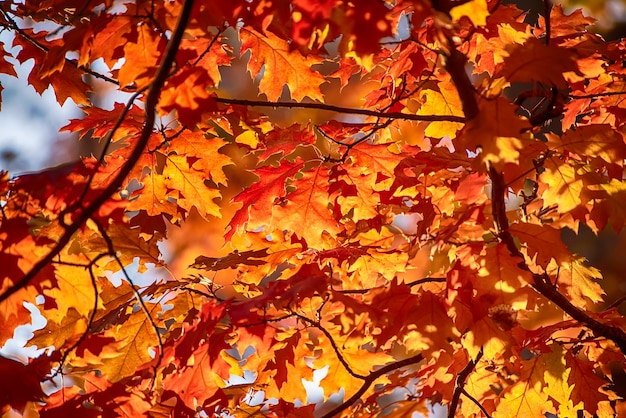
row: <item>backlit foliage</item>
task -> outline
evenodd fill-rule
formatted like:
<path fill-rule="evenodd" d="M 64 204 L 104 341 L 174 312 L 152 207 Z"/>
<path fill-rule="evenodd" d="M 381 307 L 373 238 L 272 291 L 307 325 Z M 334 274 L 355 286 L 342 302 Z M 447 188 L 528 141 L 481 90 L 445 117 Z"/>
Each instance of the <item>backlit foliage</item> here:
<path fill-rule="evenodd" d="M 538 417 L 548 413 L 564 416 L 625 413 L 618 381 L 623 378 L 626 325 L 618 310 L 621 295 L 604 295 L 601 273 L 560 241 L 563 229 L 621 230 L 626 222 L 625 144 L 625 43 L 607 42 L 586 29 L 595 20 L 548 5 L 538 18 L 501 1 L 345 0 L 94 0 L 0 1 L 0 26 L 13 33 L 19 63 L 35 60 L 28 81 L 40 93 L 51 86 L 60 104 L 71 98 L 86 114 L 63 129 L 100 140 L 105 151 L 68 165 L 18 177 L 3 172 L 0 184 L 0 346 L 13 336 L 15 327 L 32 322 L 25 301 L 37 306 L 47 322 L 27 344 L 48 350 L 26 364 L 0 356 L 0 404 L 3 413 L 49 416 L 360 416 L 428 414 L 429 403 L 446 405 L 450 416 Z M 96 79 L 132 95 L 126 103 L 103 109 L 92 104 L 89 83 Z M 310 398 L 304 383 L 317 379 L 324 399 Z M 13 75 L 12 56 L 0 53 L 0 71 Z"/>

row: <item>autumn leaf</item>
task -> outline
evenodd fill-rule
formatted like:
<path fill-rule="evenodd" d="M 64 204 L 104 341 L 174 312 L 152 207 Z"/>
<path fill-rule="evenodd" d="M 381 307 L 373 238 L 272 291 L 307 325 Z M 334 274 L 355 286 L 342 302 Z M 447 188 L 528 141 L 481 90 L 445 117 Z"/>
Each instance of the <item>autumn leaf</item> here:
<path fill-rule="evenodd" d="M 118 77 L 120 82 L 123 86 L 134 85 L 138 88 L 146 87 L 156 71 L 157 66 L 165 45 L 164 39 L 152 28 L 148 25 L 133 26 L 131 30 L 125 37 L 127 41 L 124 47 L 124 55 L 126 62 L 119 71 Z"/>
<path fill-rule="evenodd" d="M 566 73 L 579 73 L 575 53 L 567 49 L 551 44 L 547 45 L 535 38 L 531 38 L 521 45 L 514 44 L 506 48 L 509 55 L 505 61 L 501 70 L 495 77 L 501 77 L 509 83 L 517 82 L 542 83 L 549 86 L 554 86 L 559 89 L 567 89 Z"/>
<path fill-rule="evenodd" d="M 484 101 L 481 105 L 479 116 L 468 123 L 467 130 L 461 138 L 463 146 L 472 151 L 476 151 L 481 161 L 501 169 L 507 163 L 518 164 L 520 151 L 531 139 L 527 133 L 530 127 L 528 122 L 516 115 L 514 107 L 504 99 L 489 101 Z"/>
<path fill-rule="evenodd" d="M 546 206 L 556 205 L 560 214 L 572 211 L 585 204 L 586 202 L 582 201 L 583 183 L 582 179 L 577 178 L 575 169 L 572 165 L 559 161 L 551 160 L 546 164 L 545 169 L 540 176 L 540 180 L 548 186 L 541 196 Z"/>
<path fill-rule="evenodd" d="M 323 76 L 310 68 L 322 61 L 311 57 L 304 57 L 297 51 L 292 51 L 288 43 L 269 32 L 265 36 L 251 29 L 244 29 L 239 32 L 242 43 L 241 48 L 242 54 L 249 50 L 251 54 L 248 64 L 248 68 L 253 78 L 257 77 L 263 67 L 263 72 L 259 85 L 260 93 L 265 94 L 270 101 L 278 100 L 282 93 L 284 85 L 288 87 L 292 98 L 300 102 L 306 97 L 315 100 L 324 100 L 319 86 L 324 82 Z"/>
<path fill-rule="evenodd" d="M 523 360 L 523 374 L 518 382 L 514 384 L 505 391 L 503 398 L 498 405 L 493 417 L 528 416 L 540 416 L 546 413 L 555 411 L 553 404 L 549 401 L 548 396 L 543 390 L 545 373 L 551 373 L 545 369 L 548 365 L 543 355 L 537 355 L 533 359 L 527 360 Z"/>
<path fill-rule="evenodd" d="M 624 200 L 625 42 L 607 41 L 588 28 L 595 19 L 556 6 L 533 21 L 529 5 L 480 0 L 436 1 L 327 0 L 195 2 L 54 2 L 17 2 L 0 10 L 0 27 L 13 43 L 0 45 L 0 69 L 6 94 L 19 64 L 27 69 L 27 82 L 39 95 L 54 93 L 60 104 L 71 98 L 84 112 L 61 129 L 71 137 L 60 142 L 48 131 L 53 156 L 72 162 L 34 172 L 0 172 L 0 320 L 0 346 L 23 333 L 19 327 L 34 321 L 37 328 L 26 346 L 46 349 L 42 355 L 21 352 L 23 363 L 1 356 L 0 406 L 4 416 L 224 416 L 319 417 L 429 414 L 429 407 L 446 406 L 449 416 L 612 416 L 624 413 L 621 373 L 626 347 L 619 265 L 606 265 L 606 236 L 619 254 L 626 220 Z M 35 161 L 27 152 L 10 162 Z M 29 118 L 33 125 L 49 115 Z"/>

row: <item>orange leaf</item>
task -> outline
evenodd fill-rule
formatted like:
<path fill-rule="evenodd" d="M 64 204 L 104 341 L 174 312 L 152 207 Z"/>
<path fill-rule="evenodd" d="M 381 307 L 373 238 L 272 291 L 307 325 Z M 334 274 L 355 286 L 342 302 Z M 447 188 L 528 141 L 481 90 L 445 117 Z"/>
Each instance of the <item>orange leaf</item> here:
<path fill-rule="evenodd" d="M 264 67 L 259 86 L 260 93 L 266 95 L 268 100 L 275 101 L 281 97 L 284 85 L 288 87 L 292 98 L 300 102 L 306 97 L 315 100 L 323 101 L 323 96 L 320 89 L 320 85 L 325 82 L 324 76 L 311 69 L 313 65 L 321 63 L 321 59 L 317 59 L 310 57 L 303 57 L 299 51 L 292 51 L 288 43 L 269 32 L 263 35 L 249 28 L 242 28 L 240 32 L 242 43 L 241 50 L 242 54 L 250 49 L 251 53 L 248 68 L 253 78 L 258 77 Z"/>

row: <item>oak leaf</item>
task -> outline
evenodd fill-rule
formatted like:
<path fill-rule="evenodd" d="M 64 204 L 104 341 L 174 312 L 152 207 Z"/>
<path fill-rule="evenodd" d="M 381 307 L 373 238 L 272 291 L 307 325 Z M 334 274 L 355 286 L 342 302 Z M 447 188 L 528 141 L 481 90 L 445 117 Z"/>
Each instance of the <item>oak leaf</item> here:
<path fill-rule="evenodd" d="M 288 43 L 270 32 L 263 35 L 250 28 L 244 28 L 240 32 L 242 54 L 249 50 L 251 55 L 248 64 L 248 68 L 253 78 L 257 77 L 263 71 L 259 85 L 260 94 L 266 94 L 268 101 L 276 101 L 281 97 L 285 84 L 289 89 L 291 97 L 297 101 L 301 101 L 306 97 L 315 100 L 323 101 L 323 96 L 319 87 L 325 80 L 321 74 L 311 69 L 313 65 L 321 63 L 321 59 L 310 57 L 304 57 L 299 51 L 292 51 Z"/>

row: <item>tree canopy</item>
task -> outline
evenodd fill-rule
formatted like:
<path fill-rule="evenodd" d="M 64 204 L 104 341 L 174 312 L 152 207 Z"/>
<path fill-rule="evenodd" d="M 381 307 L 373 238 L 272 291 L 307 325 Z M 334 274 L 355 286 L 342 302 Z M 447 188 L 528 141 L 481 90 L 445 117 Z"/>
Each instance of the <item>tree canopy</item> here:
<path fill-rule="evenodd" d="M 0 174 L 0 347 L 20 325 L 30 323 L 33 305 L 47 321 L 27 344 L 46 351 L 26 362 L 0 356 L 0 406 L 2 413 L 29 416 L 244 416 L 411 416 L 437 403 L 447 407 L 449 416 L 538 417 L 548 413 L 564 416 L 609 416 L 626 412 L 623 387 L 626 323 L 618 309 L 626 297 L 604 293 L 602 273 L 560 239 L 564 230 L 621 231 L 626 221 L 626 184 L 624 179 L 626 104 L 625 42 L 607 42 L 588 29 L 595 19 L 548 3 L 538 16 L 497 0 L 239 0 L 217 1 L 172 0 L 0 1 L 0 27 L 14 34 L 13 48 L 0 48 L 0 72 L 15 76 L 14 64 L 35 61 L 27 81 L 40 93 L 52 87 L 59 104 L 71 99 L 85 114 L 62 129 L 100 142 L 102 149 L 73 163 L 25 175 Z M 110 108 L 98 106 L 92 90 L 100 82 L 129 97 Z"/>

